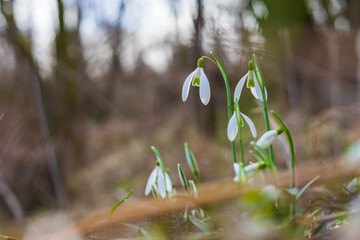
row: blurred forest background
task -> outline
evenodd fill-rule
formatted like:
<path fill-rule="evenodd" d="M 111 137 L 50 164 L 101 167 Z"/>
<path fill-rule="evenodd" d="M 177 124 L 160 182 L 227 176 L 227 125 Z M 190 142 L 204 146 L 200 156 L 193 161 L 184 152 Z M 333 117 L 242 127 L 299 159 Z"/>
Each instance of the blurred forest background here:
<path fill-rule="evenodd" d="M 191 87 L 189 98 L 184 104 L 181 100 L 181 88 L 186 77 L 196 66 L 197 59 L 213 50 L 222 59 L 229 75 L 232 92 L 239 79 L 247 72 L 247 63 L 253 53 L 257 54 L 265 77 L 265 83 L 268 89 L 270 107 L 281 114 L 295 137 L 297 161 L 317 161 L 322 164 L 337 157 L 346 146 L 360 137 L 360 0 L 245 0 L 241 1 L 189 0 L 85 0 L 0 0 L 0 111 L 3 115 L 0 124 L 0 221 L 19 220 L 43 210 L 58 208 L 74 210 L 73 216 L 84 216 L 94 209 L 111 206 L 134 187 L 134 197 L 142 197 L 147 178 L 155 164 L 155 157 L 149 147 L 155 145 L 163 155 L 165 163 L 176 177 L 176 163 L 185 165 L 184 142 L 188 142 L 199 162 L 202 181 L 212 181 L 232 176 L 231 151 L 226 135 L 227 120 L 225 87 L 220 73 L 213 64 L 207 61 L 204 68 L 210 83 L 212 96 L 208 107 L 201 105 L 197 89 Z M 259 135 L 265 131 L 261 110 L 247 91 L 240 101 L 241 110 L 257 123 Z M 278 154 L 277 159 L 286 168 L 286 150 L 280 144 L 274 146 L 285 154 Z M 245 138 L 246 148 L 252 138 L 246 128 Z"/>

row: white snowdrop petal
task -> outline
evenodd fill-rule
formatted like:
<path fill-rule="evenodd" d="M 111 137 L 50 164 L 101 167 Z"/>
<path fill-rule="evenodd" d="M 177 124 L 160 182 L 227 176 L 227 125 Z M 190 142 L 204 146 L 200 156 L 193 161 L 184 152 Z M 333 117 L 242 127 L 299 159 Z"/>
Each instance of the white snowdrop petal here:
<path fill-rule="evenodd" d="M 166 179 L 166 188 L 168 193 L 171 193 L 173 189 L 173 185 L 170 177 L 168 173 L 165 173 Z"/>
<path fill-rule="evenodd" d="M 157 184 L 160 195 L 163 198 L 167 197 L 166 196 L 165 179 L 163 171 L 162 172 L 161 168 L 158 174 L 158 177 Z"/>
<path fill-rule="evenodd" d="M 200 217 L 203 219 L 205 216 L 205 214 L 202 208 L 200 208 L 199 211 L 200 213 Z"/>
<path fill-rule="evenodd" d="M 256 163 L 252 163 L 246 166 L 245 169 L 246 172 L 248 177 L 249 177 L 255 173 L 258 169 L 259 168 L 259 164 L 258 162 Z"/>
<path fill-rule="evenodd" d="M 227 134 L 228 138 L 230 141 L 234 141 L 236 137 L 238 131 L 237 120 L 235 112 L 234 113 L 231 118 L 228 124 L 227 130 Z"/>
<path fill-rule="evenodd" d="M 236 97 L 239 101 L 241 94 L 242 90 L 247 78 L 248 74 L 247 72 L 240 80 L 237 84 L 234 92 L 234 101 L 235 103 L 235 99 Z"/>
<path fill-rule="evenodd" d="M 266 132 L 265 132 L 256 143 L 259 146 L 263 148 L 267 148 L 273 143 L 276 138 L 277 134 L 278 136 L 277 130 L 271 130 Z"/>
<path fill-rule="evenodd" d="M 184 101 L 186 100 L 188 96 L 191 83 L 193 79 L 195 73 L 197 69 L 196 69 L 191 73 L 189 74 L 185 81 L 183 85 L 182 92 L 182 100 Z"/>
<path fill-rule="evenodd" d="M 184 213 L 183 218 L 186 219 L 187 219 L 188 213 L 188 206 L 189 208 L 188 204 L 186 204 Z"/>
<path fill-rule="evenodd" d="M 238 176 L 240 171 L 240 167 L 238 163 L 233 163 L 234 173 L 235 171 L 235 176 Z"/>
<path fill-rule="evenodd" d="M 253 93 L 253 95 L 261 101 L 263 101 L 262 93 L 260 85 L 257 78 L 256 77 L 255 71 L 253 74 L 254 78 L 255 87 L 256 95 L 257 95 L 256 97 Z"/>
<path fill-rule="evenodd" d="M 235 182 L 239 182 L 239 175 L 238 175 L 234 177 L 233 180 Z"/>
<path fill-rule="evenodd" d="M 198 198 L 199 197 L 197 189 L 195 184 L 193 184 L 192 188 L 193 186 L 193 192 L 195 197 Z"/>
<path fill-rule="evenodd" d="M 210 85 L 208 79 L 205 74 L 202 67 L 201 69 L 200 67 L 200 86 L 199 90 L 200 94 L 200 98 L 203 104 L 206 105 L 207 105 L 209 101 L 211 96 Z"/>
<path fill-rule="evenodd" d="M 152 189 L 151 185 L 155 183 L 157 175 L 158 167 L 157 165 L 154 170 L 151 173 L 148 179 L 148 181 L 146 185 L 145 191 L 145 195 L 149 195 L 152 190 Z"/>
<path fill-rule="evenodd" d="M 252 134 L 255 139 L 257 135 L 257 132 L 254 124 L 250 118 L 244 114 L 242 113 L 240 113 L 242 117 L 243 117 L 245 121 L 248 125 Z"/>
<path fill-rule="evenodd" d="M 259 99 L 259 97 L 258 97 L 256 92 L 255 87 L 252 87 L 250 88 L 251 92 L 256 99 Z"/>

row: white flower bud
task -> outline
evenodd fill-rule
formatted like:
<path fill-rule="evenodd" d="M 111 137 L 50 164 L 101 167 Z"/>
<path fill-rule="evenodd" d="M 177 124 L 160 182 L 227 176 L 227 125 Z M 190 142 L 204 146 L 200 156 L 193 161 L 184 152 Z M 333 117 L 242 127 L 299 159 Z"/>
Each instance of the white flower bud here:
<path fill-rule="evenodd" d="M 274 141 L 278 135 L 278 130 L 272 130 L 265 132 L 256 143 L 259 147 L 264 148 L 264 149 L 269 147 Z"/>

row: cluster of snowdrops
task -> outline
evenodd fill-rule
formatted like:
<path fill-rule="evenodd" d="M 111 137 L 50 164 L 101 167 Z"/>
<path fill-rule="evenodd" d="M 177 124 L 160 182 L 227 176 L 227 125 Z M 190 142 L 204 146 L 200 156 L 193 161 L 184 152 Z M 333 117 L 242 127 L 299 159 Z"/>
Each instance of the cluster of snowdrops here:
<path fill-rule="evenodd" d="M 258 61 L 254 54 L 248 65 L 248 71 L 237 83 L 232 100 L 228 76 L 222 63 L 216 54 L 211 52 L 213 58 L 206 56 L 200 58 L 197 63 L 197 68 L 191 73 L 187 77 L 183 85 L 182 92 L 182 100 L 186 102 L 191 86 L 199 87 L 199 94 L 201 102 L 205 105 L 209 104 L 211 94 L 209 81 L 204 71 L 204 60 L 208 60 L 217 66 L 222 74 L 226 88 L 227 94 L 228 118 L 227 136 L 231 144 L 233 160 L 234 178 L 234 182 L 246 183 L 255 172 L 266 169 L 276 176 L 276 168 L 272 144 L 278 135 L 285 133 L 288 141 L 291 154 L 291 166 L 292 180 L 289 188 L 295 189 L 295 168 L 294 151 L 292 142 L 292 138 L 288 129 L 280 117 L 274 111 L 270 111 L 278 123 L 281 128 L 275 129 L 270 129 L 269 115 L 267 105 L 267 92 Z M 245 165 L 243 142 L 242 137 L 242 133 L 245 123 L 249 126 L 252 136 L 256 139 L 257 133 L 256 128 L 252 120 L 246 115 L 240 111 L 240 106 L 239 102 L 244 86 L 250 90 L 256 101 L 262 102 L 266 131 L 256 142 L 252 141 L 251 143 L 255 151 L 250 151 L 257 161 Z M 162 158 L 159 152 L 155 147 L 151 147 L 156 156 L 156 165 L 148 179 L 145 190 L 145 195 L 152 194 L 156 199 L 163 198 L 169 198 L 176 193 L 170 172 L 165 166 Z M 178 175 L 182 186 L 186 194 L 198 198 L 198 194 L 196 186 L 199 182 L 199 170 L 194 155 L 186 142 L 185 142 L 185 153 L 187 162 L 195 180 L 187 180 L 179 163 L 178 166 Z M 204 218 L 205 214 L 201 208 L 191 209 L 191 221 L 195 218 Z M 235 143 L 237 136 L 240 151 L 241 161 L 238 161 L 236 156 Z M 188 218 L 188 208 L 186 208 L 182 218 Z"/>

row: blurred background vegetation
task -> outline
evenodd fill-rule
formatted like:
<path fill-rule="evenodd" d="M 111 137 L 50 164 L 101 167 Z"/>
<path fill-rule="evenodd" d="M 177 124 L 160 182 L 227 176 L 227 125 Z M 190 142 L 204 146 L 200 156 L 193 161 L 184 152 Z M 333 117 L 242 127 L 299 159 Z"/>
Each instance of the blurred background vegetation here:
<path fill-rule="evenodd" d="M 295 136 L 297 161 L 317 161 L 321 164 L 337 157 L 346 146 L 360 137 L 360 0 L 245 0 L 241 1 L 189 0 L 133 0 L 0 0 L 0 111 L 3 115 L 0 124 L 0 220 L 20 220 L 39 211 L 61 207 L 73 210 L 75 216 L 85 216 L 88 211 L 113 204 L 126 192 L 134 188 L 134 197 L 142 197 L 146 180 L 155 164 L 155 158 L 149 147 L 155 145 L 163 155 L 165 163 L 176 177 L 176 164 L 185 162 L 183 143 L 188 142 L 198 160 L 202 181 L 221 179 L 232 176 L 231 151 L 226 135 L 227 120 L 225 87 L 220 72 L 209 62 L 205 62 L 204 68 L 210 82 L 212 96 L 208 106 L 204 107 L 199 100 L 197 89 L 191 88 L 189 99 L 183 104 L 181 100 L 181 88 L 186 77 L 196 66 L 197 59 L 212 50 L 220 56 L 229 74 L 232 91 L 238 81 L 247 71 L 247 63 L 253 53 L 257 54 L 265 77 L 270 107 L 280 113 Z M 240 108 L 256 122 L 259 134 L 264 131 L 261 110 L 247 92 L 240 101 Z M 285 167 L 287 163 L 285 149 L 278 143 L 277 161 Z M 245 144 L 251 139 L 249 131 L 245 130 Z"/>

